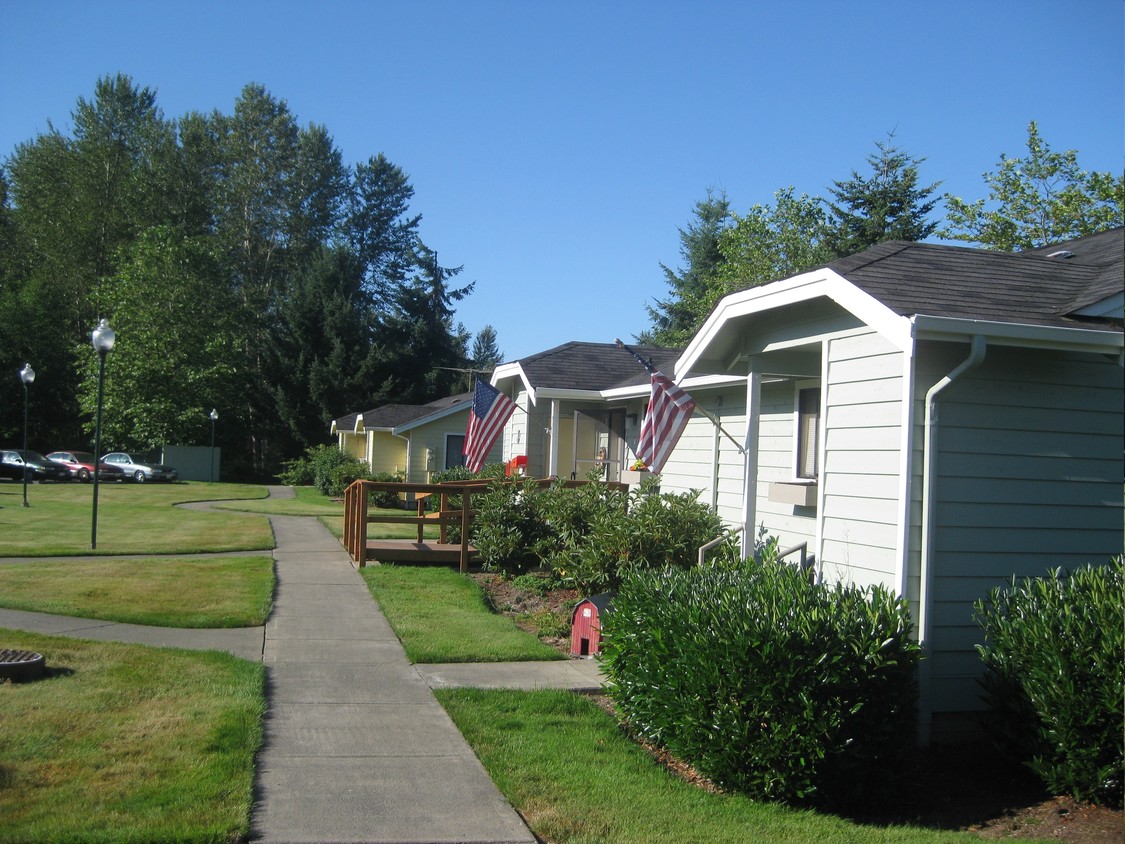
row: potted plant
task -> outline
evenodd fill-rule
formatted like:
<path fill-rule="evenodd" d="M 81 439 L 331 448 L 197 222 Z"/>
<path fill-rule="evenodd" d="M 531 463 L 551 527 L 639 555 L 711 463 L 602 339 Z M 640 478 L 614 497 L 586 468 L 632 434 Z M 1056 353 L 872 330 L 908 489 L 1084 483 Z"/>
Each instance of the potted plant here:
<path fill-rule="evenodd" d="M 642 460 L 635 460 L 628 469 L 621 471 L 621 481 L 632 486 L 636 486 L 649 476 L 649 472 Z"/>

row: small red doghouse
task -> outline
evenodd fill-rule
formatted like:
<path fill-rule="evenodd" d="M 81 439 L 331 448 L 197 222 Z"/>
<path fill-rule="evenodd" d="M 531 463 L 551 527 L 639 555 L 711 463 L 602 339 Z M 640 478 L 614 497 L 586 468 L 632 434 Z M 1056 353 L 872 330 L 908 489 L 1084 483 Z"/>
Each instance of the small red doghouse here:
<path fill-rule="evenodd" d="M 601 627 L 600 619 L 602 615 L 611 611 L 611 603 L 614 593 L 605 593 L 586 598 L 577 604 L 572 614 L 571 654 L 582 657 L 589 657 L 600 653 Z"/>

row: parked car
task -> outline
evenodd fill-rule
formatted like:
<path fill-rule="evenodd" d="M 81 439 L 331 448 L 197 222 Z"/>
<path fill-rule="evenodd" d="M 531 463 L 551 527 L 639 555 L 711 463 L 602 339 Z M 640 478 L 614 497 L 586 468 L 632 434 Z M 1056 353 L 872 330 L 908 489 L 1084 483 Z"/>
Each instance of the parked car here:
<path fill-rule="evenodd" d="M 68 470 L 70 477 L 84 483 L 92 480 L 94 469 L 94 455 L 88 452 L 76 451 L 56 451 L 47 454 L 46 458 L 63 466 Z M 121 467 L 101 461 L 98 468 L 99 474 L 99 480 L 108 481 L 124 480 L 125 472 Z"/>
<path fill-rule="evenodd" d="M 173 467 L 147 460 L 141 456 L 122 452 L 114 452 L 105 455 L 101 458 L 104 463 L 121 469 L 127 477 L 131 478 L 138 483 L 148 481 L 174 481 L 178 479 L 178 472 Z"/>
<path fill-rule="evenodd" d="M 60 481 L 69 479 L 70 475 L 67 469 L 52 461 L 48 460 L 38 452 L 13 449 L 0 452 L 0 476 L 22 481 L 24 477 L 25 467 L 28 471 L 28 479 L 42 481 L 47 480 Z"/>

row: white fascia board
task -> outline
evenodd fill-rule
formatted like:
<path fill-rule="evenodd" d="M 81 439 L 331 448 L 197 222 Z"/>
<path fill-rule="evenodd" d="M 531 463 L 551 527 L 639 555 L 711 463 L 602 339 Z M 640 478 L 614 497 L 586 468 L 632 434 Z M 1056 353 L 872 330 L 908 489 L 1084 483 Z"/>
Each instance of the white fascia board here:
<path fill-rule="evenodd" d="M 401 433 L 426 424 L 434 422 L 451 415 L 468 410 L 473 406 L 471 400 L 439 410 L 391 428 L 379 429 L 388 431 L 398 437 Z"/>
<path fill-rule="evenodd" d="M 737 386 L 741 388 L 745 386 L 746 379 L 744 375 L 712 375 L 690 376 L 677 383 L 681 388 L 689 391 Z M 606 390 L 602 394 L 606 400 L 618 400 L 642 397 L 647 398 L 651 393 L 651 383 L 642 383 L 640 384 Z"/>
<path fill-rule="evenodd" d="M 555 388 L 541 387 L 536 391 L 538 398 L 557 400 L 593 401 L 603 400 L 604 396 L 603 392 L 595 390 L 584 390 L 561 388 Z"/>
<path fill-rule="evenodd" d="M 917 339 L 968 342 L 975 335 L 984 335 L 990 343 L 999 345 L 1116 354 L 1125 347 L 1125 336 L 1120 332 L 1091 329 L 1048 326 L 918 315 L 911 318 Z"/>
<path fill-rule="evenodd" d="M 831 269 L 820 268 L 785 279 L 734 293 L 722 299 L 689 344 L 673 368 L 677 374 L 689 372 L 729 320 L 759 313 L 818 298 L 828 298 L 886 337 L 899 348 L 906 348 L 910 341 L 910 326 L 908 321 Z"/>
<path fill-rule="evenodd" d="M 491 386 L 498 388 L 501 381 L 515 378 L 523 385 L 523 389 L 527 394 L 532 405 L 537 404 L 537 391 L 530 382 L 519 362 L 498 365 L 493 371 L 490 381 Z"/>

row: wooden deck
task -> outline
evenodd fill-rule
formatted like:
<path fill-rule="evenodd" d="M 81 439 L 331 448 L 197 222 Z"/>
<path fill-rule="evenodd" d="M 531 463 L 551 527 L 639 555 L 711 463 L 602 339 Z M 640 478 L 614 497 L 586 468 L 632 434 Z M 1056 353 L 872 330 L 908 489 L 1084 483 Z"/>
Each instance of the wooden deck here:
<path fill-rule="evenodd" d="M 365 559 L 380 562 L 428 562 L 459 565 L 461 556 L 461 544 L 404 540 L 368 540 L 366 544 L 367 554 Z M 473 559 L 477 553 L 476 548 L 470 546 L 468 550 L 469 560 Z"/>

